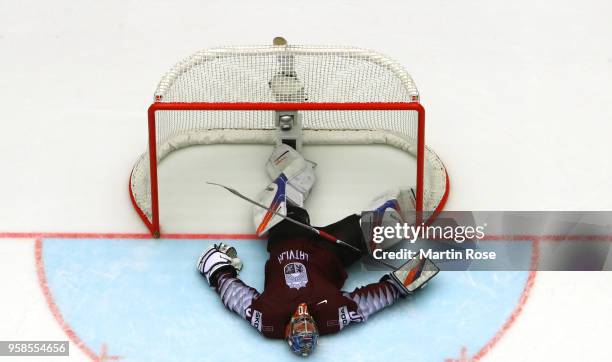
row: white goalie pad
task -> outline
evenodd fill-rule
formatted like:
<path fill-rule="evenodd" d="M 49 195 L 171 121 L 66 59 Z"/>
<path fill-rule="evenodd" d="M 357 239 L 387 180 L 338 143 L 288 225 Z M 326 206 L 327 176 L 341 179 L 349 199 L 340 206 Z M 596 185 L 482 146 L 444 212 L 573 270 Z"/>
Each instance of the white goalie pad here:
<path fill-rule="evenodd" d="M 279 144 L 274 150 L 270 156 L 266 164 L 266 171 L 272 180 L 277 179 L 282 172 L 287 179 L 286 197 L 296 205 L 302 207 L 309 194 L 316 180 L 312 164 L 308 163 L 295 149 L 285 144 Z"/>
<path fill-rule="evenodd" d="M 285 176 L 281 174 L 276 180 L 269 185 L 257 196 L 256 201 L 260 204 L 265 206 L 269 209 L 264 209 L 258 206 L 253 206 L 253 218 L 256 229 L 256 234 L 259 236 L 263 236 L 274 226 L 283 220 L 277 213 L 284 216 L 287 216 L 287 208 L 286 185 L 287 180 Z"/>
<path fill-rule="evenodd" d="M 386 191 L 375 198 L 371 203 L 367 211 L 362 213 L 361 221 L 361 225 L 368 252 L 371 256 L 376 249 L 386 250 L 392 247 L 404 239 L 395 232 L 392 237 L 381 231 L 386 228 L 394 228 L 398 225 L 413 225 L 416 221 L 416 207 L 415 192 L 413 188 L 405 189 L 396 189 Z"/>
<path fill-rule="evenodd" d="M 413 224 L 415 221 L 416 199 L 415 198 L 416 192 L 415 188 L 402 189 L 396 188 L 394 189 L 388 190 L 374 198 L 367 209 L 368 210 L 376 210 L 392 200 L 396 200 L 397 202 L 395 206 L 402 221 L 406 223 Z"/>

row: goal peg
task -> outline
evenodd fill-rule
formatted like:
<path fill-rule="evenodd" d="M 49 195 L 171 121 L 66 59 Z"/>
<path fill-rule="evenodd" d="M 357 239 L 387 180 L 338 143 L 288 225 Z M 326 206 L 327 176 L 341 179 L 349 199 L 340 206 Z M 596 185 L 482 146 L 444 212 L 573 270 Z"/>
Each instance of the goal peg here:
<path fill-rule="evenodd" d="M 275 37 L 273 40 L 273 45 L 278 46 L 283 46 L 287 45 L 287 40 L 285 38 L 281 37 Z"/>

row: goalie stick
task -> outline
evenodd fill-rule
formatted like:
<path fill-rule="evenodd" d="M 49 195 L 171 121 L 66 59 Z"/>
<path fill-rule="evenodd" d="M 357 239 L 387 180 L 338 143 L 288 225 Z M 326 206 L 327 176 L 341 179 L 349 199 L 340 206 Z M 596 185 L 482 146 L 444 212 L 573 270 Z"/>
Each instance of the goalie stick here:
<path fill-rule="evenodd" d="M 280 217 L 312 232 L 322 237 L 327 240 L 335 243 L 349 248 L 360 253 L 363 251 L 335 237 L 334 236 L 316 228 L 298 221 L 282 214 L 269 208 L 264 205 L 257 202 L 240 193 L 240 192 L 232 188 L 216 183 L 206 181 L 207 184 L 218 186 L 223 188 L 235 195 L 246 201 L 250 203 L 266 210 Z"/>
<path fill-rule="evenodd" d="M 223 188 L 242 199 L 252 204 L 269 211 L 282 218 L 310 231 L 318 235 L 331 242 L 348 247 L 357 252 L 362 253 L 361 250 L 337 238 L 330 234 L 311 226 L 298 221 L 287 216 L 281 214 L 251 199 L 234 189 L 217 183 L 207 181 L 205 183 Z M 389 268 L 395 272 L 402 268 L 404 266 L 409 266 L 411 271 L 413 270 L 419 270 L 418 274 L 420 275 L 420 271 L 424 265 L 433 265 L 434 268 L 438 269 L 432 262 L 424 258 L 417 258 L 407 262 L 398 269 L 397 267 L 378 259 L 374 258 L 373 255 L 369 255 L 370 259 Z M 427 280 L 431 279 L 437 272 L 437 270 L 433 275 L 429 276 Z M 421 261 L 415 265 L 414 261 L 417 260 Z"/>

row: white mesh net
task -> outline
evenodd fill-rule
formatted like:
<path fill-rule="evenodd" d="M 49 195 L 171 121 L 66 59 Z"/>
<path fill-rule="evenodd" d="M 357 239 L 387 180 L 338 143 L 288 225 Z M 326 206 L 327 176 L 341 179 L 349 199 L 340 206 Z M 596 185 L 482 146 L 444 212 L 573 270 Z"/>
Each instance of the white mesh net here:
<path fill-rule="evenodd" d="M 232 47 L 203 50 L 178 63 L 161 80 L 155 93 L 156 100 L 166 102 L 302 102 L 325 103 L 363 102 L 409 102 L 418 99 L 418 91 L 411 77 L 399 64 L 376 52 L 362 49 L 331 47 L 279 46 L 266 46 L 262 47 Z"/>
<path fill-rule="evenodd" d="M 221 48 L 201 51 L 176 64 L 161 80 L 155 93 L 155 102 L 162 103 L 374 103 L 417 102 L 420 96 L 412 79 L 404 69 L 393 61 L 375 52 L 353 48 L 285 46 Z M 196 144 L 234 143 L 276 144 L 275 111 L 261 110 L 255 104 L 251 110 L 158 110 L 155 114 L 155 121 L 157 163 L 174 150 Z M 418 115 L 416 111 L 403 110 L 299 110 L 302 123 L 304 144 L 389 144 L 417 157 Z M 433 152 L 425 149 L 424 210 L 435 210 L 446 194 L 446 174 L 443 164 Z M 141 156 L 132 173 L 130 187 L 135 205 L 148 220 L 152 219 L 149 157 L 147 152 Z M 415 180 L 407 180 L 405 186 L 414 186 Z"/>

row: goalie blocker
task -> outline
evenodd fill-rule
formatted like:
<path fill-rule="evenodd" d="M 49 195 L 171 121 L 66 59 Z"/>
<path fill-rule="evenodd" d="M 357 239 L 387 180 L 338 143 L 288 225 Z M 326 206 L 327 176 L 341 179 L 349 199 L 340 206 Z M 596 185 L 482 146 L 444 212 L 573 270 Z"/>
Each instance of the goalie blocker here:
<path fill-rule="evenodd" d="M 415 258 L 410 260 L 391 273 L 384 276 L 381 280 L 382 281 L 386 280 L 395 286 L 398 291 L 405 297 L 412 294 L 426 285 L 428 281 L 434 277 L 439 272 L 439 268 L 430 260 L 425 258 Z"/>

